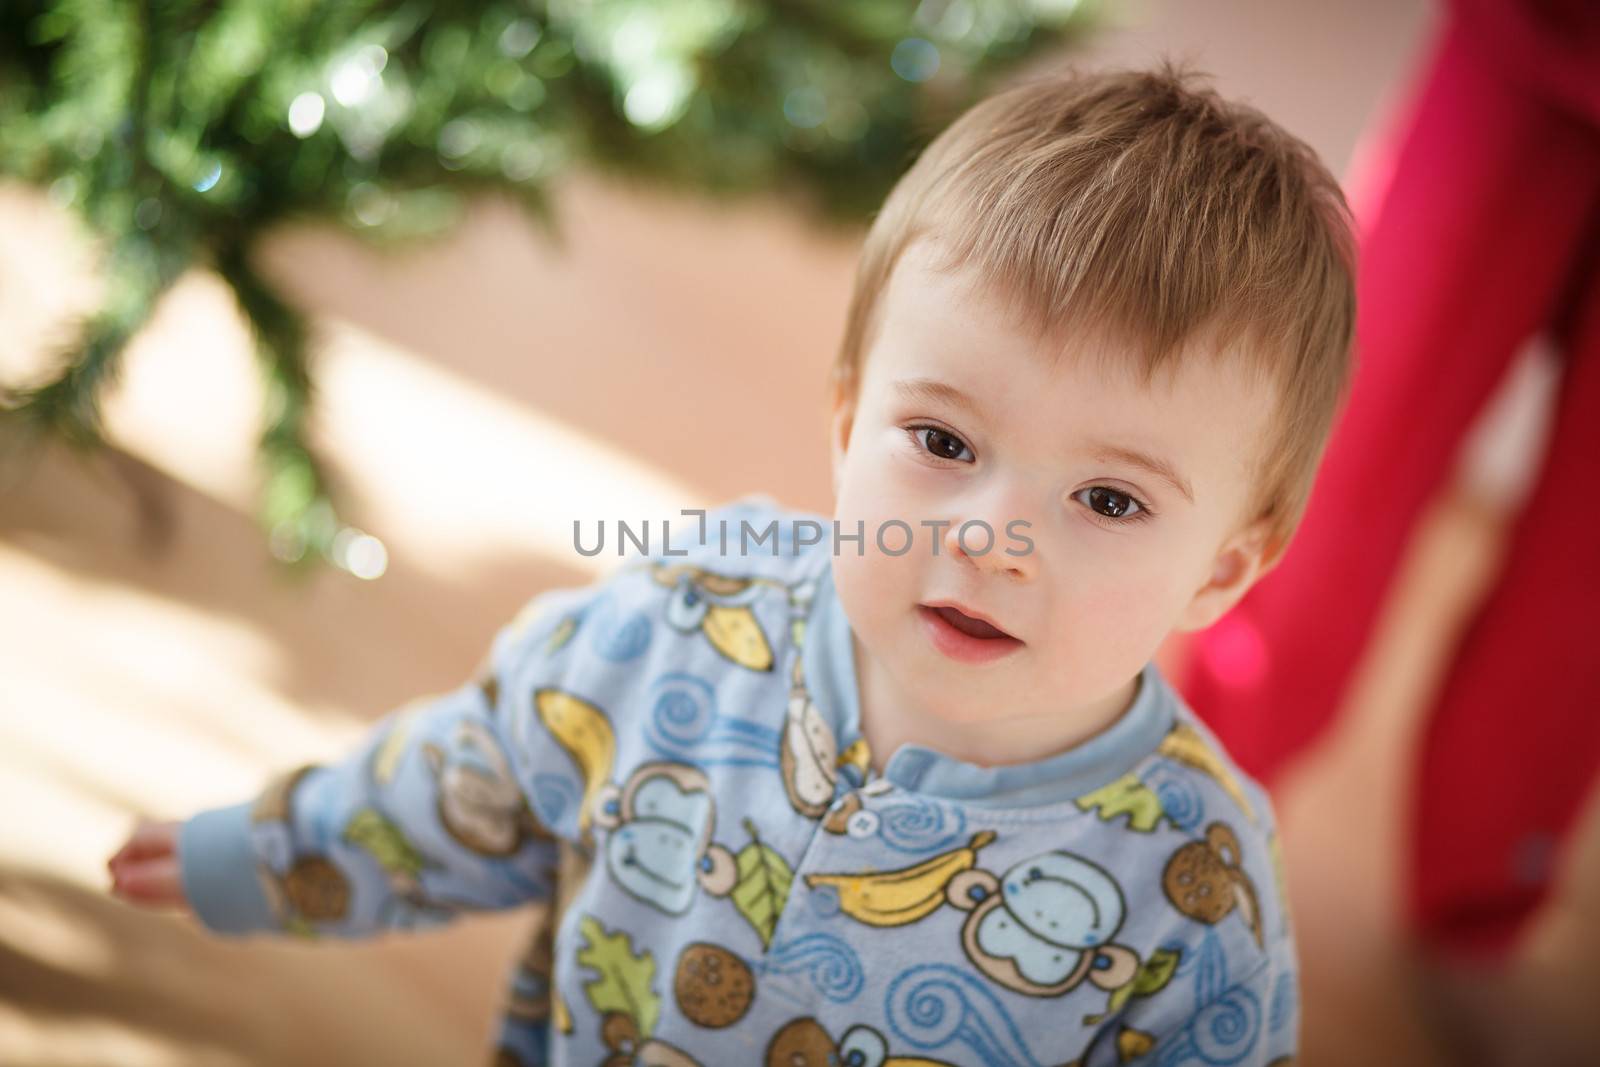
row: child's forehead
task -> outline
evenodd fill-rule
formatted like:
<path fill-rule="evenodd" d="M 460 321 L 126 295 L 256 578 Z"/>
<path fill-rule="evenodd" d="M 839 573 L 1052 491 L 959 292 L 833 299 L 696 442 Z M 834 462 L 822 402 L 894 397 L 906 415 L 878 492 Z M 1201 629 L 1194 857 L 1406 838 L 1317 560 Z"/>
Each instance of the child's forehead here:
<path fill-rule="evenodd" d="M 1029 398 L 1041 391 L 1102 398 L 1112 418 L 1130 418 L 1140 411 L 1156 423 L 1186 413 L 1180 427 L 1190 436 L 1228 439 L 1237 448 L 1247 438 L 1253 445 L 1278 413 L 1282 390 L 1262 373 L 1262 361 L 1245 356 L 1240 338 L 1221 343 L 1216 328 L 1200 328 L 1152 366 L 1136 328 L 1070 318 L 1044 324 L 999 280 L 946 257 L 949 249 L 935 237 L 921 236 L 906 247 L 891 276 L 877 338 L 866 358 L 865 376 L 887 400 L 934 400 L 938 384 L 945 384 L 973 400 L 1011 409 L 1005 413 L 1019 427 L 1035 426 L 1027 416 Z M 1239 433 L 1241 423 L 1259 429 L 1256 435 Z M 1040 417 L 1047 425 L 1061 421 L 1047 413 Z"/>
<path fill-rule="evenodd" d="M 903 290 L 894 295 L 865 370 L 898 385 L 902 380 L 964 380 L 966 392 L 1002 392 L 1020 379 L 1070 378 L 1073 389 L 1146 397 L 1160 403 L 1188 393 L 1249 390 L 1255 364 L 1216 346 L 1208 334 L 1196 333 L 1155 367 L 1147 367 L 1141 340 L 1124 331 L 1085 321 L 1065 321 L 1040 327 L 1027 319 L 998 287 L 966 274 L 959 276 L 913 269 Z"/>
<path fill-rule="evenodd" d="M 910 355 L 925 353 L 932 357 L 954 347 L 979 356 L 1027 352 L 1041 363 L 1052 366 L 1069 361 L 1080 362 L 1109 376 L 1131 371 L 1139 361 L 1129 358 L 1130 342 L 1123 331 L 1079 317 L 1059 316 L 1054 322 L 1001 278 L 985 274 L 972 265 L 945 258 L 948 249 L 935 238 L 921 237 L 910 244 L 897 262 L 884 294 L 883 325 L 891 340 L 910 341 L 905 347 Z"/>

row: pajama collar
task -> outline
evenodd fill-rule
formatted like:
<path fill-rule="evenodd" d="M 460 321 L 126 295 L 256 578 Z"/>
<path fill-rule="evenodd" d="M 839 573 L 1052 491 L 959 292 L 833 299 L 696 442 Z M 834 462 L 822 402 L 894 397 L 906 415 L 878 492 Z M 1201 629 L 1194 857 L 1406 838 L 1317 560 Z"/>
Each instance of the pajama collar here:
<path fill-rule="evenodd" d="M 1175 723 L 1177 698 L 1153 660 L 1141 669 L 1136 696 L 1130 708 L 1107 729 L 1064 751 L 1033 761 L 988 767 L 966 761 L 924 745 L 906 742 L 887 758 L 882 777 L 891 784 L 920 794 L 987 807 L 1029 807 L 1073 800 L 1123 776 L 1154 751 Z M 803 670 L 814 701 L 833 730 L 841 751 L 860 736 L 860 707 L 851 628 L 833 587 L 831 558 L 824 552 L 802 652 Z"/>

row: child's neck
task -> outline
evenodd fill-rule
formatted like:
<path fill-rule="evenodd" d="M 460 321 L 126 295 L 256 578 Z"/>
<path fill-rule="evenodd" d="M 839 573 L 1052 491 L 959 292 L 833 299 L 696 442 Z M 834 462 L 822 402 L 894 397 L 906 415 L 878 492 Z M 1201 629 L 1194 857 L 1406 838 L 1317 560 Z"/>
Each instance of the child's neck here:
<path fill-rule="evenodd" d="M 1142 684 L 1138 674 L 1105 698 L 1077 709 L 1056 708 L 1038 715 L 1017 715 L 994 721 L 952 722 L 917 710 L 852 636 L 860 690 L 860 726 L 875 772 L 881 776 L 890 756 L 904 743 L 916 743 L 978 766 L 995 766 L 1036 761 L 1064 752 L 1112 726 L 1132 705 Z"/>

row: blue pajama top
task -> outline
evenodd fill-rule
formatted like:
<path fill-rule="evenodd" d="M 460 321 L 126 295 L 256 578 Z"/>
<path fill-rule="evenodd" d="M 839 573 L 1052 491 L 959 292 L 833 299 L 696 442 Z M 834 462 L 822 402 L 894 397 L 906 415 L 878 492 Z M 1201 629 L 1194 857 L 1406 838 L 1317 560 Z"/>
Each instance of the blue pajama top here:
<path fill-rule="evenodd" d="M 706 539 L 638 555 L 592 586 L 544 591 L 496 635 L 484 666 L 461 687 L 392 710 L 345 760 L 286 771 L 249 801 L 200 813 L 183 824 L 178 845 L 183 885 L 201 922 L 218 933 L 353 937 L 445 923 L 464 910 L 547 904 L 549 919 L 512 965 L 506 1006 L 484 1060 L 501 1065 L 840 1065 L 844 1067 L 1287 1064 L 1296 1051 L 1299 1025 L 1297 970 L 1270 799 L 1232 760 L 1151 662 L 1143 668 L 1133 705 L 1113 725 L 1075 747 L 1032 762 L 984 768 L 920 744 L 903 744 L 876 774 L 861 731 L 850 625 L 833 591 L 830 538 L 804 546 L 795 521 L 831 522 L 753 494 L 709 513 Z M 740 521 L 758 533 L 776 522 L 778 536 L 739 553 Z M 729 553 L 714 534 L 727 521 Z"/>

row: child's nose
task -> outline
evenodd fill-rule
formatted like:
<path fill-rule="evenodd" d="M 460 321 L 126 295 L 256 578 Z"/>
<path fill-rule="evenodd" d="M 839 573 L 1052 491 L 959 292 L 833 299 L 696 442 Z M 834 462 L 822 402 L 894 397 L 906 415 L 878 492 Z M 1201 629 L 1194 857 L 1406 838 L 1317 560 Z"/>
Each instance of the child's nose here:
<path fill-rule="evenodd" d="M 1034 553 L 1036 549 L 1030 532 L 1031 524 L 1026 520 L 989 508 L 986 515 L 992 512 L 999 518 L 971 517 L 953 522 L 944 532 L 943 549 L 954 559 L 967 562 L 981 570 L 1019 581 L 1031 578 L 1035 569 Z"/>

